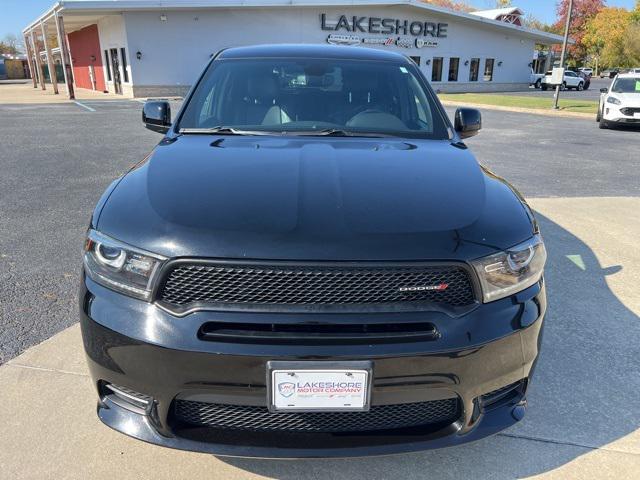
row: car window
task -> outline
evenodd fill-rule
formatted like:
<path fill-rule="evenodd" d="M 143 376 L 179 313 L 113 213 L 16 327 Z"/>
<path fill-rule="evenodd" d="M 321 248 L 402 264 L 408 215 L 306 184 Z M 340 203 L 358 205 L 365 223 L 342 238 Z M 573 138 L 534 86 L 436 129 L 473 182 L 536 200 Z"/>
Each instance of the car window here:
<path fill-rule="evenodd" d="M 640 77 L 635 78 L 631 77 L 632 78 L 617 78 L 611 87 L 611 91 L 617 93 L 640 93 Z"/>
<path fill-rule="evenodd" d="M 255 59 L 234 59 L 213 61 L 189 100 L 179 123 L 178 129 L 204 129 L 222 126 L 242 130 L 289 133 L 334 129 L 355 133 L 376 133 L 400 136 L 435 138 L 449 138 L 447 126 L 439 110 L 433 93 L 413 65 L 402 63 L 327 59 L 283 58 Z"/>

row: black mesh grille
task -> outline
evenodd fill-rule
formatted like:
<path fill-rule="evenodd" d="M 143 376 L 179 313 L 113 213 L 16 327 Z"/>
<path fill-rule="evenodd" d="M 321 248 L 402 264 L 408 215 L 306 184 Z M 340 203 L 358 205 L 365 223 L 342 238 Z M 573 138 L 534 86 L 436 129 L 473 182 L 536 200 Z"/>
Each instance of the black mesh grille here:
<path fill-rule="evenodd" d="M 306 432 L 345 432 L 387 430 L 428 425 L 439 423 L 446 424 L 453 423 L 460 415 L 460 406 L 457 398 L 417 403 L 374 406 L 367 412 L 284 412 L 272 413 L 265 407 L 215 404 L 183 400 L 176 400 L 174 415 L 177 420 L 194 425 L 235 430 Z"/>
<path fill-rule="evenodd" d="M 169 271 L 160 294 L 160 300 L 171 305 L 184 308 L 192 304 L 293 305 L 345 305 L 396 304 L 422 302 L 437 303 L 452 306 L 465 306 L 474 302 L 473 288 L 467 270 L 458 266 L 346 267 L 213 264 L 183 264 L 177 265 Z"/>
<path fill-rule="evenodd" d="M 628 116 L 632 116 L 636 113 L 640 113 L 640 108 L 636 107 L 628 107 L 620 109 L 620 112 Z"/>

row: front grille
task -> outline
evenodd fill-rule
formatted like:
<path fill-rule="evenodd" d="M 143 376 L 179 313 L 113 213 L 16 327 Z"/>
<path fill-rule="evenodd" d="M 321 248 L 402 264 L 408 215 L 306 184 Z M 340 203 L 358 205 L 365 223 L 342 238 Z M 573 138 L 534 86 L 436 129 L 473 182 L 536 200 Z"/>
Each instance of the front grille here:
<path fill-rule="evenodd" d="M 163 303 L 178 309 L 186 309 L 193 305 L 209 304 L 250 306 L 271 305 L 308 306 L 352 306 L 432 303 L 453 307 L 462 307 L 474 303 L 474 293 L 468 270 L 458 265 L 357 266 L 289 265 L 267 264 L 201 263 L 176 263 L 165 275 L 158 299 Z"/>
<path fill-rule="evenodd" d="M 636 113 L 640 113 L 640 108 L 636 107 L 627 107 L 620 109 L 620 111 L 623 115 L 629 116 L 633 116 Z"/>
<path fill-rule="evenodd" d="M 347 432 L 388 430 L 438 424 L 450 424 L 457 420 L 461 414 L 460 401 L 456 398 L 417 403 L 373 406 L 366 412 L 282 412 L 272 413 L 265 407 L 216 404 L 184 400 L 175 400 L 174 415 L 176 420 L 193 425 L 232 430 L 297 432 Z"/>

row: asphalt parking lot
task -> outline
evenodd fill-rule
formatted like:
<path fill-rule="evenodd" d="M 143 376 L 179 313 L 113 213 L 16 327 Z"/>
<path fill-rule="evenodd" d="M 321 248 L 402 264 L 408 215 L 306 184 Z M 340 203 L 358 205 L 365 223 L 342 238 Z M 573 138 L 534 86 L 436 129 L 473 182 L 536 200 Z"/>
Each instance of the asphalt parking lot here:
<path fill-rule="evenodd" d="M 468 143 L 481 162 L 519 188 L 537 212 L 549 253 L 547 272 L 549 307 L 542 353 L 523 422 L 497 436 L 458 448 L 381 458 L 298 462 L 228 459 L 174 451 L 135 442 L 102 426 L 95 417 L 93 392 L 84 366 L 76 321 L 76 296 L 83 238 L 93 206 L 109 183 L 152 149 L 160 136 L 142 128 L 139 102 L 120 100 L 36 105 L 0 105 L 0 167 L 0 366 L 0 422 L 5 427 L 0 440 L 0 478 L 111 478 L 115 471 L 121 478 L 284 478 L 494 478 L 636 478 L 640 467 L 640 297 L 637 286 L 640 282 L 640 130 L 599 130 L 594 120 L 542 116 L 483 110 L 484 130 Z"/>
<path fill-rule="evenodd" d="M 600 88 L 608 88 L 611 84 L 612 79 L 601 79 L 597 77 L 592 77 L 589 89 L 581 91 L 573 90 L 565 90 L 561 92 L 561 98 L 589 100 L 600 100 Z M 541 89 L 537 89 L 530 87 L 527 91 L 507 92 L 506 95 L 523 96 L 549 97 L 551 106 L 555 90 L 551 89 L 545 91 Z"/>

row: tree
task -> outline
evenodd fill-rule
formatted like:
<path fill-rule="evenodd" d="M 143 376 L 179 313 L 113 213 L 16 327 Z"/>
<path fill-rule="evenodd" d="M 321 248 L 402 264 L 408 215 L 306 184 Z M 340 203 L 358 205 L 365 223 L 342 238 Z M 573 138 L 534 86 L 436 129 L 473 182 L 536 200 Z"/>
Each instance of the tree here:
<path fill-rule="evenodd" d="M 541 21 L 532 14 L 528 12 L 522 19 L 522 25 L 527 28 L 544 31 L 550 31 L 550 26 Z"/>
<path fill-rule="evenodd" d="M 495 5 L 496 3 L 496 8 L 500 8 L 511 7 L 512 5 L 512 1 L 510 0 L 496 0 Z"/>
<path fill-rule="evenodd" d="M 631 18 L 631 12 L 623 8 L 615 8 L 604 8 L 594 17 L 587 23 L 585 33 L 581 40 L 587 53 L 598 58 L 600 64 L 610 67 L 621 66 L 627 66 L 627 56 L 625 52 L 625 45 L 626 37 Z"/>
<path fill-rule="evenodd" d="M 570 38 L 576 43 L 568 46 L 568 53 L 569 59 L 575 63 L 584 61 L 588 54 L 587 48 L 583 42 L 583 38 L 586 32 L 589 21 L 595 17 L 605 6 L 605 0 L 573 0 L 573 8 L 569 32 Z M 569 6 L 569 0 L 558 0 L 557 7 L 557 19 L 554 28 L 563 33 Z"/>
<path fill-rule="evenodd" d="M 640 0 L 636 0 L 635 8 L 634 9 L 631 13 L 632 19 L 631 21 L 636 23 L 640 23 Z"/>
<path fill-rule="evenodd" d="M 628 26 L 624 36 L 624 53 L 627 64 L 623 66 L 636 67 L 640 64 L 640 23 L 635 22 L 631 22 Z"/>
<path fill-rule="evenodd" d="M 19 53 L 19 46 L 18 41 L 16 35 L 12 34 L 7 34 L 0 43 L 0 54 L 9 54 L 14 55 Z"/>
<path fill-rule="evenodd" d="M 451 10 L 468 12 L 476 10 L 465 2 L 458 0 L 421 0 L 424 2 L 436 6 L 446 8 Z"/>

